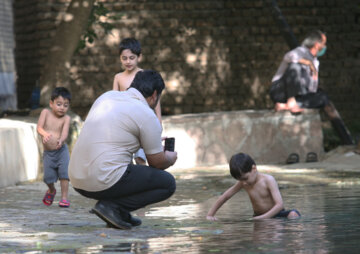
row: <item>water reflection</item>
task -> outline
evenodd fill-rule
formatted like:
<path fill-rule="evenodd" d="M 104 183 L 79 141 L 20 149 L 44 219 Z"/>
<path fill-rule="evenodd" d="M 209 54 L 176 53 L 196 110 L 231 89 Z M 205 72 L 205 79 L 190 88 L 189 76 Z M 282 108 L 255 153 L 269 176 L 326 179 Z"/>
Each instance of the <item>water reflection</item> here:
<path fill-rule="evenodd" d="M 148 248 L 148 244 L 145 240 L 144 242 L 123 242 L 115 244 L 99 245 L 84 248 L 77 250 L 76 254 L 77 253 L 80 254 L 87 253 L 85 254 L 106 253 L 145 253 L 145 252 Z"/>
<path fill-rule="evenodd" d="M 146 239 L 98 246 L 77 251 L 77 253 L 200 253 L 317 253 L 321 254 L 330 253 L 358 253 L 358 241 L 360 237 L 360 185 L 355 185 L 347 187 L 335 185 L 308 185 L 283 182 L 280 175 L 276 177 L 278 181 L 286 208 L 297 208 L 303 216 L 298 219 L 290 220 L 282 218 L 257 221 L 252 220 L 252 207 L 245 192 L 241 192 L 227 202 L 217 213 L 219 222 L 210 222 L 205 219 L 208 210 L 221 192 L 233 184 L 231 177 L 215 176 L 202 176 L 178 180 L 178 189 L 176 194 L 169 200 L 147 209 L 143 216 L 145 223 L 136 231 Z M 154 234 L 163 229 L 167 231 L 157 236 L 146 237 L 143 232 L 145 229 Z"/>
<path fill-rule="evenodd" d="M 192 253 L 302 253 L 358 253 L 358 248 L 355 243 L 360 237 L 360 223 L 358 219 L 360 215 L 360 188 L 358 185 L 345 188 L 334 185 L 314 185 L 304 186 L 292 185 L 280 186 L 286 207 L 298 209 L 303 216 L 299 219 L 292 220 L 284 219 L 271 219 L 259 221 L 251 221 L 252 209 L 246 193 L 240 193 L 225 204 L 217 213 L 220 221 L 215 223 L 204 222 L 204 217 L 217 196 L 215 195 L 205 200 L 203 194 L 198 189 L 199 195 L 195 195 L 194 185 L 190 182 L 182 183 L 188 187 L 182 192 L 193 192 L 191 204 L 182 203 L 169 213 L 163 213 L 162 216 L 174 216 L 175 220 L 183 222 L 182 232 L 168 237 L 162 237 L 163 241 L 149 239 L 149 250 L 164 252 L 170 247 L 172 253 L 178 253 L 186 251 Z M 211 192 L 220 194 L 222 190 L 226 189 L 225 185 L 231 185 L 228 178 L 226 182 L 221 178 L 215 180 L 212 176 L 207 183 L 202 182 L 201 186 L 211 186 Z M 163 206 L 149 212 L 147 216 L 160 216 Z M 197 230 L 193 230 L 188 227 L 192 222 L 197 226 Z M 171 208 L 166 208 L 165 211 L 171 211 Z M 213 183 L 218 182 L 218 187 Z M 198 202 L 192 202 L 198 198 Z"/>
<path fill-rule="evenodd" d="M 255 221 L 253 223 L 252 239 L 254 243 L 279 242 L 281 242 L 284 238 L 284 230 L 285 226 L 284 224 L 285 222 L 279 219 L 267 219 L 269 220 Z"/>

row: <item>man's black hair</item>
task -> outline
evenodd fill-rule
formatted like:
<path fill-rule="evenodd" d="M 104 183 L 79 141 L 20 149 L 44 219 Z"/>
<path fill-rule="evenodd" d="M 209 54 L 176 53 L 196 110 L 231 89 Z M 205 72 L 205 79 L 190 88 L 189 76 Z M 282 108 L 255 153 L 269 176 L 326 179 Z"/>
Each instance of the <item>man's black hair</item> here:
<path fill-rule="evenodd" d="M 141 46 L 139 41 L 133 38 L 125 38 L 120 42 L 119 49 L 119 53 L 121 56 L 122 51 L 128 49 L 134 54 L 138 56 L 140 56 L 141 52 Z"/>
<path fill-rule="evenodd" d="M 61 96 L 65 99 L 68 99 L 70 103 L 71 99 L 71 95 L 69 91 L 69 90 L 64 87 L 56 87 L 52 92 L 51 97 L 51 101 L 53 101 L 60 96 Z"/>
<path fill-rule="evenodd" d="M 157 91 L 157 95 L 160 96 L 162 92 L 165 87 L 164 81 L 159 73 L 153 70 L 143 70 L 138 72 L 137 72 L 130 86 L 131 87 L 135 88 L 146 98 L 150 97 L 154 92 L 155 91 Z"/>
<path fill-rule="evenodd" d="M 244 174 L 250 172 L 252 169 L 253 165 L 256 165 L 254 161 L 248 154 L 243 153 L 239 153 L 232 156 L 229 163 L 230 170 L 230 174 L 236 179 L 240 179 L 242 174 Z"/>

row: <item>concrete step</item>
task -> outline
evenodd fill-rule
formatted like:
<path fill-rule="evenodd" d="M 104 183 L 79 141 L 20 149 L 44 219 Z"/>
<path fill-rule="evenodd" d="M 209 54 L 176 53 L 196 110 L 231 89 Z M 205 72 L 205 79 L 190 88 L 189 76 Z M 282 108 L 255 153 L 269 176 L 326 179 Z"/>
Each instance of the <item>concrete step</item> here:
<path fill-rule="evenodd" d="M 38 109 L 37 114 L 30 116 L 11 116 L 0 119 L 0 187 L 3 187 L 13 185 L 19 182 L 38 179 L 42 177 L 43 168 L 42 167 L 42 159 L 43 149 L 42 142 L 36 130 L 38 115 L 41 112 Z M 70 112 L 72 118 L 68 141 L 69 149 L 71 152 L 71 148 L 74 143 L 79 132 L 82 124 L 80 117 Z"/>
<path fill-rule="evenodd" d="M 249 153 L 258 164 L 264 163 L 279 164 L 284 163 L 289 154 L 295 152 L 299 154 L 300 160 L 304 162 L 307 152 L 316 152 L 320 160 L 324 153 L 323 146 L 323 139 L 320 116 L 317 110 L 306 110 L 303 114 L 294 116 L 288 112 L 275 112 L 271 110 L 245 110 L 239 111 L 192 114 L 187 114 L 163 117 L 163 136 L 175 137 L 175 149 L 178 153 L 178 160 L 172 168 L 184 168 L 219 165 L 227 164 L 231 156 L 238 152 Z M 16 184 L 17 182 L 38 179 L 42 173 L 42 154 L 43 150 L 41 141 L 36 132 L 36 124 L 38 116 L 16 116 L 0 119 L 0 187 Z M 70 152 L 81 129 L 82 122 L 78 116 L 72 115 L 69 145 Z"/>
<path fill-rule="evenodd" d="M 316 152 L 319 158 L 324 154 L 323 143 L 323 137 L 320 116 L 318 110 L 312 110 L 308 109 L 299 115 L 293 115 L 289 112 L 275 112 L 272 110 L 249 110 L 195 114 L 188 114 L 165 117 L 163 119 L 164 136 L 175 137 L 175 149 L 178 153 L 178 160 L 174 166 L 178 168 L 227 164 L 232 155 L 239 152 L 247 153 L 258 163 L 269 163 L 278 164 L 284 163 L 290 153 L 298 153 L 301 161 L 305 161 L 307 152 Z"/>

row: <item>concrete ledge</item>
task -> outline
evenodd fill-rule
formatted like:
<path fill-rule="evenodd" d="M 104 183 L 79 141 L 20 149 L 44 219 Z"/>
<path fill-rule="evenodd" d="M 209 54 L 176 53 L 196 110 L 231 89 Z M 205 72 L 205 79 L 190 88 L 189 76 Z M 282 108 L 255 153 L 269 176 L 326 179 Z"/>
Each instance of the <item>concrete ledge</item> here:
<path fill-rule="evenodd" d="M 41 140 L 37 134 L 36 127 L 39 114 L 41 110 L 38 110 L 35 116 L 12 116 L 8 118 L 0 119 L 0 187 L 10 186 L 22 181 L 35 180 L 42 176 L 42 160 L 43 148 Z M 82 122 L 79 116 L 71 114 L 72 119 L 69 136 L 67 141 L 70 150 L 78 135 Z"/>
<path fill-rule="evenodd" d="M 272 110 L 246 110 L 240 111 L 180 115 L 165 117 L 163 119 L 164 135 L 176 138 L 175 148 L 178 153 L 178 160 L 174 166 L 176 168 L 218 165 L 221 164 L 227 164 L 230 158 L 234 153 L 243 152 L 250 154 L 257 163 L 284 163 L 290 153 L 295 152 L 299 154 L 301 161 L 304 161 L 307 153 L 312 152 L 317 153 L 320 158 L 324 154 L 323 145 L 323 137 L 320 118 L 318 110 L 306 110 L 303 114 L 295 116 L 287 112 L 275 112 Z"/>
<path fill-rule="evenodd" d="M 250 154 L 257 163 L 269 163 L 273 164 L 284 163 L 291 152 L 297 152 L 300 156 L 300 160 L 304 161 L 307 152 L 316 152 L 320 159 L 323 154 L 323 138 L 320 117 L 317 110 L 306 110 L 302 115 L 294 116 L 287 112 L 275 112 L 271 110 L 247 110 L 238 111 L 180 115 L 163 117 L 164 136 L 176 137 L 175 148 L 178 153 L 178 160 L 173 168 L 184 168 L 227 164 L 231 156 L 237 152 L 244 152 Z M 32 117 L 17 117 L 10 119 L 0 119 L 0 187 L 9 186 L 21 181 L 38 179 L 42 171 L 42 165 L 41 161 L 43 148 L 36 131 L 37 116 Z M 78 116 L 72 114 L 72 122 L 70 130 L 70 137 L 68 141 L 70 152 L 83 124 Z"/>
<path fill-rule="evenodd" d="M 4 119 L 0 119 L 0 188 L 18 183 L 16 182 L 36 179 L 39 173 L 40 165 L 40 157 L 42 145 L 37 139 L 36 124 L 34 123 L 15 120 Z"/>

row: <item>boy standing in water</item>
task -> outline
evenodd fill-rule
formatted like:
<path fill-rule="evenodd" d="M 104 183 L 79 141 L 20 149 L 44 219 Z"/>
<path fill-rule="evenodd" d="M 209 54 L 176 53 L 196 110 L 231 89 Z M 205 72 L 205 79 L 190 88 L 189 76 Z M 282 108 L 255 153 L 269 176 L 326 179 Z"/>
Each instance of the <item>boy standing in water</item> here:
<path fill-rule="evenodd" d="M 273 176 L 257 172 L 256 164 L 248 154 L 240 153 L 232 156 L 229 165 L 231 174 L 237 181 L 234 185 L 221 195 L 209 211 L 206 218 L 211 221 L 218 220 L 215 216 L 217 211 L 225 202 L 242 189 L 246 191 L 251 201 L 254 213 L 253 219 L 257 220 L 270 218 L 283 217 L 290 219 L 300 217 L 300 213 L 296 209 L 290 210 L 284 210 L 283 201 L 276 181 Z"/>
<path fill-rule="evenodd" d="M 137 72 L 141 71 L 143 70 L 137 66 L 140 61 L 142 56 L 141 53 L 141 47 L 139 41 L 133 38 L 124 38 L 120 43 L 119 50 L 121 63 L 125 71 L 119 73 L 115 75 L 113 85 L 113 90 L 126 91 L 130 86 Z M 135 154 L 135 160 L 137 164 L 142 165 L 146 165 L 146 157 L 144 151 L 140 148 Z M 155 107 L 155 112 L 161 124 L 162 122 L 161 115 L 161 111 L 160 100 Z"/>
<path fill-rule="evenodd" d="M 37 127 L 37 132 L 41 135 L 44 149 L 43 157 L 44 175 L 44 181 L 47 185 L 49 189 L 47 191 L 43 199 L 43 203 L 48 206 L 52 204 L 56 194 L 56 190 L 54 184 L 60 178 L 61 194 L 61 199 L 59 202 L 59 207 L 69 207 L 70 203 L 68 200 L 68 188 L 69 184 L 68 167 L 70 157 L 68 148 L 65 142 L 68 136 L 71 118 L 66 114 L 70 106 L 71 96 L 70 92 L 65 87 L 57 87 L 53 90 L 49 104 L 51 110 L 47 109 L 43 109 L 38 120 Z"/>

